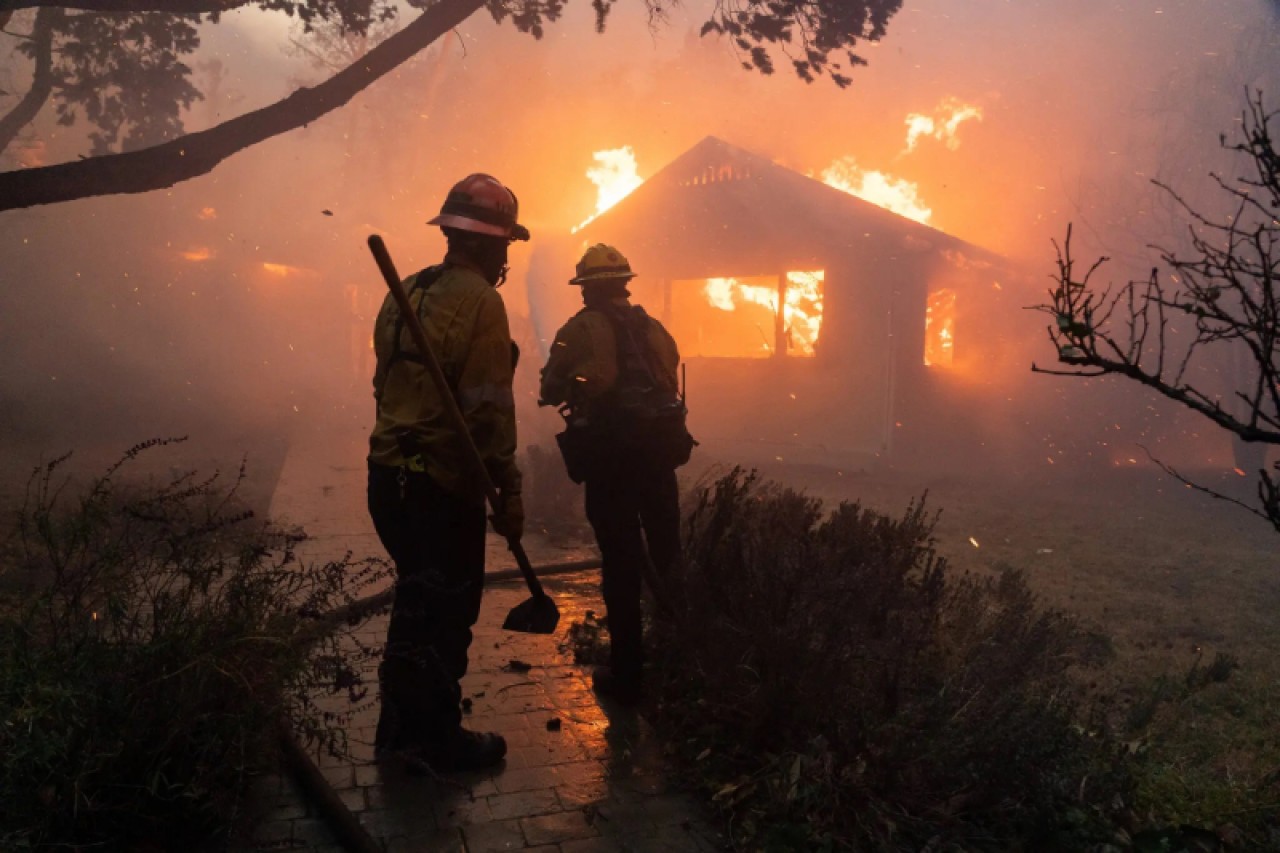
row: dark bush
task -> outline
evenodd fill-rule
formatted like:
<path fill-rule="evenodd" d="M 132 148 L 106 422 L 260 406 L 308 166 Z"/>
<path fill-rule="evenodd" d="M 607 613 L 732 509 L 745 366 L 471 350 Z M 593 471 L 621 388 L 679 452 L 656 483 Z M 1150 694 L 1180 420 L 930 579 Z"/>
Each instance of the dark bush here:
<path fill-rule="evenodd" d="M 247 775 L 271 761 L 281 720 L 290 720 L 309 738 L 336 752 L 345 748 L 341 720 L 315 706 L 317 687 L 344 694 L 355 704 L 365 700 L 358 663 L 365 652 L 347 636 L 312 630 L 320 615 L 352 600 L 357 589 L 385 571 L 376 562 L 300 565 L 293 551 L 302 537 L 253 520 L 251 512 L 237 508 L 234 485 L 223 489 L 217 478 L 180 474 L 159 485 L 131 487 L 122 482 L 122 467 L 144 450 L 168 441 L 141 444 L 73 499 L 61 478 L 65 457 L 35 471 L 0 568 L 0 848 L 99 846 L 115 850 L 162 838 L 166 847 L 224 831 L 235 817 Z"/>
<path fill-rule="evenodd" d="M 1088 720 L 1073 669 L 1098 662 L 1106 646 L 1069 617 L 1040 607 L 1018 573 L 1009 569 L 996 577 L 953 576 L 931 545 L 935 522 L 921 499 L 897 519 L 845 502 L 827 514 L 821 502 L 736 470 L 693 497 L 686 530 L 686 566 L 670 578 L 674 615 L 658 614 L 653 628 L 660 723 L 687 748 L 718 803 L 732 812 L 735 837 L 743 847 L 773 849 L 1085 849 L 1091 839 L 1109 835 L 1110 813 L 1128 799 L 1130 783 L 1117 751 Z"/>

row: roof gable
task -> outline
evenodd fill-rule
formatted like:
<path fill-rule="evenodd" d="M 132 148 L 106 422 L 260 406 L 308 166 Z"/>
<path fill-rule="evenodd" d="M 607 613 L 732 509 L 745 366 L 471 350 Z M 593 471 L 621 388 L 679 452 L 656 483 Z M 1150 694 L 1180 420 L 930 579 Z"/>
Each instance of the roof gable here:
<path fill-rule="evenodd" d="M 777 164 L 761 156 L 708 135 L 579 232 L 589 242 L 615 243 L 630 255 L 648 256 L 650 266 L 661 257 L 659 275 L 672 276 L 712 274 L 729 275 L 759 274 L 784 269 L 817 268 L 834 254 L 882 257 L 888 252 L 957 251 L 989 261 L 995 257 L 986 251 Z"/>

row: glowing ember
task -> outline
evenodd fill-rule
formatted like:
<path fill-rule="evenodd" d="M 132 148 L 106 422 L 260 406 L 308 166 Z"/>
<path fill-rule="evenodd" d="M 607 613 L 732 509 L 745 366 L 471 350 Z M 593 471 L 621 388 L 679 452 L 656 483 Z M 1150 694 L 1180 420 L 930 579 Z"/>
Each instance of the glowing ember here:
<path fill-rule="evenodd" d="M 593 157 L 597 165 L 588 169 L 586 175 L 597 188 L 596 210 L 591 216 L 571 230 L 575 233 L 623 199 L 644 182 L 638 175 L 634 151 L 629 145 L 624 147 L 593 152 Z"/>
<path fill-rule="evenodd" d="M 284 264 L 266 262 L 262 262 L 262 269 L 271 275 L 283 278 L 293 275 L 301 271 L 299 268 Z"/>
<path fill-rule="evenodd" d="M 915 221 L 927 224 L 932 215 L 932 210 L 926 206 L 919 197 L 917 184 L 903 179 L 899 179 L 878 171 L 860 169 L 854 157 L 846 156 L 834 162 L 822 171 L 821 180 L 828 185 Z"/>
<path fill-rule="evenodd" d="M 928 366 L 951 367 L 953 363 L 954 351 L 954 331 L 956 292 L 951 289 L 942 289 L 929 294 L 926 310 L 926 319 L 924 364 Z"/>
<path fill-rule="evenodd" d="M 17 143 L 15 156 L 19 165 L 23 168 L 35 168 L 47 165 L 47 148 L 44 140 L 36 140 L 24 143 Z"/>
<path fill-rule="evenodd" d="M 980 548 L 979 542 L 975 538 L 971 536 L 968 541 L 976 548 Z"/>
<path fill-rule="evenodd" d="M 197 218 L 204 221 L 212 220 L 217 218 L 217 213 L 215 208 L 210 206 L 202 207 L 197 216 Z"/>
<path fill-rule="evenodd" d="M 905 151 L 913 151 L 921 137 L 930 137 L 944 143 L 949 150 L 956 150 L 960 144 L 958 131 L 961 124 L 971 119 L 981 121 L 983 114 L 979 107 L 964 103 L 955 98 L 945 98 L 938 106 L 932 116 L 915 113 L 909 114 L 905 120 L 908 130 Z"/>
<path fill-rule="evenodd" d="M 191 262 L 202 262 L 210 259 L 214 256 L 212 250 L 207 247 L 201 247 L 188 251 L 180 252 L 180 256 L 184 259 Z"/>
<path fill-rule="evenodd" d="M 820 271 L 790 271 L 786 273 L 787 282 L 783 317 L 787 353 L 800 356 L 813 356 L 821 327 L 823 303 L 822 289 L 825 273 Z M 725 311 L 735 311 L 741 304 L 752 304 L 765 307 L 776 316 L 778 308 L 778 286 L 746 283 L 734 278 L 711 278 L 706 281 L 702 292 L 714 308 Z M 759 346 L 765 351 L 772 350 L 769 339 L 764 339 Z"/>

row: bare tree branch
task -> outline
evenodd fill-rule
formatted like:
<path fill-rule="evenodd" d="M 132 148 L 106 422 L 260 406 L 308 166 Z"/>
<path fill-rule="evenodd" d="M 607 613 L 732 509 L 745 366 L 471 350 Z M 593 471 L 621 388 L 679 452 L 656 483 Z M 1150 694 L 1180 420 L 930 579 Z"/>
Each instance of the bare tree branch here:
<path fill-rule="evenodd" d="M 20 131 L 33 120 L 50 97 L 53 87 L 52 60 L 53 31 L 56 19 L 61 14 L 60 10 L 45 7 L 37 14 L 31 38 L 35 62 L 31 87 L 19 103 L 0 120 L 0 152 L 7 148 Z"/>
<path fill-rule="evenodd" d="M 347 102 L 359 92 L 465 20 L 484 5 L 484 0 L 442 0 L 358 61 L 316 87 L 299 89 L 283 100 L 202 131 L 184 135 L 167 143 L 125 153 L 99 156 L 76 162 L 0 173 L 0 211 L 108 194 L 144 192 L 164 188 L 211 171 L 223 160 L 246 147 L 305 125 Z"/>
<path fill-rule="evenodd" d="M 1258 492 L 1260 509 L 1243 501 L 1192 481 L 1170 465 L 1155 457 L 1145 446 L 1139 445 L 1149 459 L 1167 474 L 1188 487 L 1219 500 L 1235 505 L 1271 524 L 1280 533 L 1280 507 L 1277 503 L 1280 499 L 1280 488 L 1265 470 L 1261 472 L 1261 479 L 1258 485 Z"/>
<path fill-rule="evenodd" d="M 1205 417 L 1243 442 L 1280 445 L 1280 157 L 1270 133 L 1270 121 L 1280 113 L 1267 113 L 1260 92 L 1250 99 L 1243 119 L 1244 141 L 1223 146 L 1247 156 L 1253 174 L 1233 181 L 1211 176 L 1234 204 L 1220 222 L 1193 209 L 1173 188 L 1157 182 L 1188 218 L 1187 254 L 1156 248 L 1167 272 L 1155 267 L 1147 279 L 1100 292 L 1090 281 L 1106 258 L 1098 259 L 1082 278 L 1077 279 L 1071 254 L 1071 226 L 1061 247 L 1055 242 L 1057 273 L 1048 303 L 1032 307 L 1054 318 L 1047 334 L 1066 370 L 1047 370 L 1032 364 L 1032 372 L 1074 376 L 1118 375 L 1139 383 Z M 1189 482 L 1170 466 L 1159 463 L 1166 472 L 1206 493 L 1242 505 L 1280 529 L 1280 475 L 1260 469 L 1256 507 Z M 1193 382 L 1211 382 L 1212 373 L 1193 374 L 1193 362 L 1228 378 L 1229 388 L 1214 394 Z"/>

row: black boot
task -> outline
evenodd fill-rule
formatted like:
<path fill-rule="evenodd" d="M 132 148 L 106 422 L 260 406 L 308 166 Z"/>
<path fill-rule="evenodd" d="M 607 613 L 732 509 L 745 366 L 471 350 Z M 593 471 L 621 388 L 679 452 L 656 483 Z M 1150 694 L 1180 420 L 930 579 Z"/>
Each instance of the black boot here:
<path fill-rule="evenodd" d="M 433 704 L 424 673 L 414 662 L 404 657 L 396 656 L 384 659 L 379 667 L 379 676 L 381 708 L 375 735 L 375 757 L 392 754 L 413 746 L 423 740 L 422 723 L 430 718 Z M 439 731 L 424 734 L 439 736 Z"/>
<path fill-rule="evenodd" d="M 487 732 L 475 732 L 459 727 L 451 735 L 438 741 L 426 742 L 403 751 L 403 755 L 411 771 L 444 773 L 483 770 L 499 764 L 505 756 L 507 748 L 505 739 L 499 734 Z"/>

